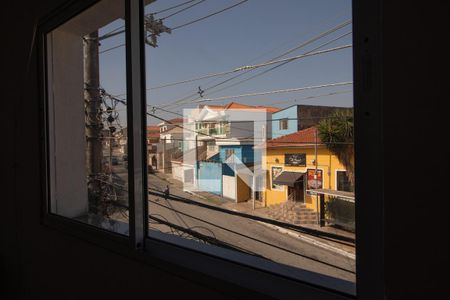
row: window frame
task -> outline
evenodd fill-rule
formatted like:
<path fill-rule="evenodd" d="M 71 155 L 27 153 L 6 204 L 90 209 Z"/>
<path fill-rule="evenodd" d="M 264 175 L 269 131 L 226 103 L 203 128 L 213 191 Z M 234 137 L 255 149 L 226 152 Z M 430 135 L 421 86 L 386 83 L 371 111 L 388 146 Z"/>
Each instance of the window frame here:
<path fill-rule="evenodd" d="M 126 25 L 127 99 L 132 99 L 127 110 L 128 125 L 129 153 L 129 179 L 134 191 L 130 198 L 130 236 L 124 236 L 60 216 L 51 214 L 49 208 L 48 179 L 46 99 L 46 55 L 45 34 L 99 1 L 99 0 L 80 1 L 70 0 L 39 21 L 37 34 L 38 68 L 37 76 L 40 96 L 41 187 L 41 224 L 115 252 L 182 276 L 189 276 L 193 281 L 216 288 L 228 294 L 290 298 L 300 295 L 306 299 L 381 299 L 384 295 L 383 265 L 384 261 L 383 253 L 383 205 L 382 148 L 382 106 L 381 7 L 378 1 L 353 1 L 353 51 L 355 142 L 356 179 L 355 192 L 358 198 L 365 199 L 364 204 L 356 202 L 356 296 L 345 294 L 332 289 L 285 277 L 242 264 L 225 257 L 219 257 L 147 236 L 147 204 L 145 191 L 147 182 L 146 127 L 145 55 L 143 22 L 144 1 L 125 0 Z"/>
<path fill-rule="evenodd" d="M 339 183 L 340 185 L 339 177 L 339 173 L 344 173 L 344 175 L 349 185 L 350 183 L 348 179 L 348 171 L 344 169 L 336 169 L 335 172 L 335 186 L 337 191 L 342 191 L 351 192 L 344 189 L 339 189 Z"/>
<path fill-rule="evenodd" d="M 288 122 L 288 118 L 283 118 L 279 120 L 279 130 L 288 130 L 289 128 Z"/>

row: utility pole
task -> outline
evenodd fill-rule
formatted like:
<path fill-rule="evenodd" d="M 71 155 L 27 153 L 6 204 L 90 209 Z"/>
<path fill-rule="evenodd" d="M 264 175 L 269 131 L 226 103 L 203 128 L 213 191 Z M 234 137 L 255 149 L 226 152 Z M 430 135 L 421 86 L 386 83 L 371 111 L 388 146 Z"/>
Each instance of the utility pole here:
<path fill-rule="evenodd" d="M 109 165 L 110 173 L 109 171 L 110 182 L 112 182 L 112 161 L 113 147 L 113 143 L 114 135 L 113 137 L 113 132 L 110 128 L 109 134 L 110 132 L 109 147 Z"/>
<path fill-rule="evenodd" d="M 88 196 L 90 208 L 94 213 L 98 212 L 98 206 L 100 191 L 100 182 L 94 178 L 102 172 L 102 158 L 103 154 L 101 132 L 103 127 L 101 115 L 101 98 L 99 86 L 99 59 L 98 30 L 83 37 L 84 71 L 84 81 L 85 87 L 84 91 L 85 111 L 86 117 L 85 132 L 87 140 L 86 145 L 86 163 L 88 179 Z"/>
<path fill-rule="evenodd" d="M 198 182 L 199 174 L 198 175 L 199 169 L 198 152 L 198 136 L 196 132 L 195 135 L 195 177 L 196 181 L 195 181 L 198 186 Z"/>
<path fill-rule="evenodd" d="M 256 193 L 255 189 L 256 173 L 254 168 L 254 172 L 252 178 L 252 199 L 253 197 L 252 202 L 252 209 L 255 210 L 255 203 Z"/>
<path fill-rule="evenodd" d="M 314 176 L 315 182 L 315 190 L 318 186 L 318 163 L 317 144 L 317 129 L 316 127 L 314 132 L 315 142 L 315 172 Z M 318 216 L 317 220 L 319 225 L 321 224 L 320 219 L 321 212 L 320 214 L 319 211 L 319 196 L 316 192 L 316 208 Z"/>
<path fill-rule="evenodd" d="M 162 157 L 163 163 L 163 171 L 165 174 L 167 170 L 166 169 L 167 164 L 166 157 L 166 137 L 164 137 L 163 142 L 163 153 Z"/>

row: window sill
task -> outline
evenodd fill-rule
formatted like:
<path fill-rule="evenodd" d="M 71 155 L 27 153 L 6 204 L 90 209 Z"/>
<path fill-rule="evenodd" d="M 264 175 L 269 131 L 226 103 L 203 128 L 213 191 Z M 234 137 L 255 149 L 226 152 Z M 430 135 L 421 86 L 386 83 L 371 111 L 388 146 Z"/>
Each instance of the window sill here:
<path fill-rule="evenodd" d="M 187 278 L 195 283 L 217 289 L 226 294 L 242 298 L 258 296 L 263 298 L 268 297 L 287 299 L 298 299 L 300 294 L 305 299 L 328 299 L 332 300 L 343 299 L 355 299 L 355 284 L 335 278 L 312 272 L 278 264 L 259 257 L 255 257 L 215 246 L 202 247 L 199 243 L 155 232 L 151 233 L 153 237 L 146 239 L 145 250 L 134 250 L 129 237 L 74 220 L 51 214 L 47 214 L 43 219 L 43 225 L 48 228 L 52 228 L 113 252 L 183 278 Z M 297 279 L 291 279 L 294 273 Z"/>

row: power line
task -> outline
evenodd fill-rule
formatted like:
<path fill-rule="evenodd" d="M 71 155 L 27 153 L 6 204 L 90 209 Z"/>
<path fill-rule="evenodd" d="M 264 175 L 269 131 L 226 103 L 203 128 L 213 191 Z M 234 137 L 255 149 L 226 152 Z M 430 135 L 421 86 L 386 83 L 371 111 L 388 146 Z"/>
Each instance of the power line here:
<path fill-rule="evenodd" d="M 173 28 L 170 28 L 170 32 L 171 31 L 190 25 L 208 18 L 240 5 L 248 1 L 249 0 L 244 0 L 242 1 L 237 3 L 233 5 L 208 15 L 200 18 L 181 25 L 177 26 Z M 100 40 L 120 34 L 124 32 L 124 30 L 122 30 L 122 31 L 110 34 L 107 36 L 103 36 L 98 39 Z M 120 44 L 120 45 L 101 51 L 100 54 L 103 53 L 116 49 L 125 45 L 126 44 Z M 207 0 L 201 0 L 200 2 L 190 6 L 189 8 L 201 3 L 202 2 Z M 167 17 L 160 19 L 159 19 L 155 22 L 159 22 L 166 18 L 168 18 L 168 15 Z M 152 13 L 154 14 L 150 14 L 150 17 L 151 16 L 157 13 Z M 175 14 L 170 15 L 171 16 Z"/>
<path fill-rule="evenodd" d="M 160 120 L 167 122 L 167 123 L 186 130 L 191 131 L 199 135 L 201 135 L 211 137 L 215 139 L 221 139 L 213 136 L 214 135 L 207 134 L 190 129 L 174 123 L 169 120 L 165 119 L 148 112 L 146 112 L 146 114 Z M 113 96 L 108 93 L 105 92 L 103 93 L 112 99 L 121 103 L 124 105 L 127 105 L 127 102 L 124 100 Z"/>
<path fill-rule="evenodd" d="M 329 263 L 307 255 L 293 251 L 288 249 L 253 237 L 236 231 L 196 217 L 192 215 L 183 212 L 172 207 L 169 207 L 152 200 L 147 200 L 154 204 L 164 208 L 168 210 L 172 210 L 174 212 L 178 214 L 183 215 L 194 220 L 202 222 L 209 225 L 217 228 L 234 234 L 262 244 L 268 246 L 272 247 L 276 249 L 284 251 L 288 253 L 296 255 L 334 268 L 354 274 L 355 272 Z"/>
<path fill-rule="evenodd" d="M 223 212 L 228 214 L 262 222 L 267 223 L 289 229 L 292 229 L 302 233 L 318 237 L 325 239 L 332 240 L 339 243 L 350 243 L 354 244 L 355 241 L 354 238 L 343 236 L 329 232 L 325 232 L 321 231 L 315 229 L 287 223 L 280 221 L 266 218 L 242 212 L 235 211 L 192 200 L 185 197 L 175 195 L 171 194 L 168 199 L 180 202 L 182 203 L 195 205 L 203 208 L 207 208 L 216 211 Z M 160 196 L 164 196 L 164 194 L 158 191 L 148 191 L 148 194 L 153 195 Z"/>
<path fill-rule="evenodd" d="M 125 25 L 121 25 L 123 26 L 120 26 L 115 29 L 111 30 L 111 31 L 106 33 L 100 37 L 99 36 L 99 41 L 125 32 L 125 30 L 115 33 L 116 31 L 125 27 Z M 182 6 L 192 2 L 197 1 L 198 0 L 191 0 L 182 3 L 157 12 L 151 13 L 147 15 L 154 15 Z M 163 18 L 161 20 L 168 18 L 171 16 L 175 15 L 180 12 L 196 5 L 199 4 L 199 3 L 196 3 L 184 9 Z M 205 0 L 201 0 L 200 3 L 202 2 L 207 1 Z"/>
<path fill-rule="evenodd" d="M 314 37 L 287 51 L 273 58 L 268 61 L 272 61 L 280 58 L 294 51 L 304 47 L 316 41 L 321 38 L 334 32 L 346 26 L 351 23 L 351 19 L 337 25 L 329 30 L 325 31 Z M 234 76 L 205 89 L 203 91 L 207 91 L 224 84 L 245 74 L 253 70 L 249 70 L 242 73 Z M 197 92 L 192 94 L 184 97 L 180 99 L 176 100 L 171 104 L 165 105 L 162 107 L 168 107 L 177 104 L 181 103 L 186 100 L 192 97 L 197 95 Z M 325 43 L 308 52 L 314 51 L 330 43 Z M 331 41 L 334 41 L 338 39 L 343 37 L 342 36 L 335 39 Z"/>
<path fill-rule="evenodd" d="M 120 47 L 125 46 L 125 43 L 118 45 L 101 51 L 99 51 L 99 54 L 105 53 Z"/>
<path fill-rule="evenodd" d="M 152 108 L 153 111 L 157 109 L 168 113 L 173 113 L 171 114 L 177 115 L 183 117 L 185 116 L 182 114 L 167 110 L 154 106 L 153 106 L 149 104 L 147 104 L 147 106 Z"/>
<path fill-rule="evenodd" d="M 303 121 L 307 120 L 328 119 L 338 119 L 342 117 L 338 116 L 334 116 L 331 115 L 327 116 L 322 116 L 299 118 L 281 118 L 262 120 L 238 120 L 224 121 L 222 122 L 237 123 L 260 123 L 275 122 L 283 120 L 303 120 Z M 207 120 L 205 121 L 198 121 L 199 123 L 210 124 L 214 124 L 220 121 L 213 121 Z M 350 107 L 334 107 L 337 109 L 346 109 L 351 110 L 354 108 Z M 195 123 L 197 122 L 185 122 L 182 124 L 187 125 L 197 124 Z"/>
<path fill-rule="evenodd" d="M 281 64 L 263 72 L 239 82 L 235 83 L 234 84 L 223 88 L 214 92 L 215 93 L 230 87 L 237 85 L 273 70 L 287 63 L 303 57 L 325 53 L 350 47 L 350 45 L 342 46 L 342 48 L 338 47 L 332 49 L 321 51 L 314 53 L 313 51 L 318 49 L 351 33 L 352 32 L 347 33 L 321 45 L 310 51 L 298 56 L 278 61 L 276 59 L 301 48 L 343 27 L 351 23 L 351 19 L 342 23 L 329 30 L 324 32 L 313 38 L 303 43 L 264 63 L 257 65 L 240 67 L 230 71 L 215 73 L 195 78 L 167 84 L 148 89 L 156 89 L 199 80 L 217 76 L 221 76 L 248 69 L 245 73 L 239 75 L 226 80 L 209 88 L 205 89 L 206 91 L 225 83 L 254 69 L 272 64 L 281 62 Z M 162 110 L 162 107 L 167 107 L 181 102 L 197 94 L 196 93 L 176 101 L 172 104 L 167 105 L 160 107 L 154 107 Z M 99 52 L 103 53 L 114 49 L 123 46 L 124 44 Z M 121 94 L 117 96 L 124 95 Z"/>
<path fill-rule="evenodd" d="M 282 104 L 285 103 L 292 103 L 299 102 L 304 100 L 308 100 L 325 97 L 341 94 L 344 94 L 353 92 L 353 90 L 346 90 L 342 91 L 338 91 L 325 94 L 315 95 L 299 98 L 288 100 L 273 102 L 264 105 Z M 151 106 L 154 107 L 154 108 L 165 112 L 175 114 L 173 115 L 183 116 L 182 114 L 178 113 L 155 106 Z M 147 105 L 150 106 L 152 105 Z"/>
<path fill-rule="evenodd" d="M 223 9 L 208 15 L 192 21 L 186 23 L 172 28 L 172 30 L 174 30 L 190 25 L 203 20 L 210 17 L 218 14 L 228 10 L 244 3 L 248 1 L 249 0 L 243 0 L 231 6 L 227 7 Z"/>
<path fill-rule="evenodd" d="M 200 1 L 193 4 L 187 7 L 177 11 L 169 15 L 162 18 L 160 18 L 160 20 L 164 20 L 180 13 L 189 9 L 206 1 L 207 0 L 200 0 Z"/>
<path fill-rule="evenodd" d="M 100 41 L 107 38 L 120 34 L 124 32 L 124 30 L 121 31 L 116 33 L 116 31 L 125 27 L 125 25 L 122 25 L 118 27 L 117 28 L 110 31 L 104 34 L 97 39 Z"/>
<path fill-rule="evenodd" d="M 251 70 L 287 61 L 291 61 L 306 57 L 318 55 L 340 50 L 345 49 L 352 47 L 353 45 L 349 44 L 333 48 L 315 52 L 311 52 L 292 57 L 279 60 L 271 60 L 263 63 L 252 65 L 247 65 L 235 68 L 233 70 L 215 73 L 205 75 L 189 79 L 179 81 L 160 85 L 155 87 L 148 88 L 147 90 L 153 90 L 172 86 L 191 82 L 209 78 L 214 77 L 221 76 L 233 73 L 247 70 Z"/>
<path fill-rule="evenodd" d="M 351 19 L 348 20 L 334 27 L 327 31 L 323 32 L 300 45 L 293 48 L 274 58 L 272 59 L 274 60 L 278 59 L 301 48 L 318 40 L 323 37 L 340 29 L 352 23 Z"/>
<path fill-rule="evenodd" d="M 241 137 L 243 138 L 238 138 L 240 139 L 253 141 L 260 142 L 258 141 L 264 142 L 284 144 L 308 145 L 316 144 L 315 143 L 315 141 L 302 142 L 286 141 L 280 142 L 274 141 L 271 139 L 260 139 L 262 138 L 257 139 L 250 137 Z M 321 142 L 317 144 L 321 144 L 346 145 L 352 145 L 355 143 L 351 142 Z M 196 141 L 201 142 L 202 140 L 191 139 L 179 138 L 171 138 L 166 140 L 177 141 L 192 141 L 192 142 Z M 231 139 L 229 138 L 215 138 L 218 139 Z M 248 129 L 247 129 L 247 131 L 253 131 Z"/>
<path fill-rule="evenodd" d="M 186 1 L 177 5 L 175 5 L 171 7 L 164 9 L 153 13 L 151 13 L 155 15 L 158 14 L 171 10 L 175 8 L 177 8 L 184 5 L 188 4 L 192 2 L 196 1 L 198 0 L 188 0 L 190 1 Z"/>
<path fill-rule="evenodd" d="M 248 81 L 272 71 L 293 61 L 295 60 L 292 60 L 286 59 L 286 60 L 278 65 L 274 66 L 269 69 L 263 71 L 252 76 L 224 87 L 220 89 L 216 90 L 209 94 L 214 94 L 227 89 L 241 84 Z M 348 32 L 335 38 L 320 45 L 309 51 L 304 53 L 303 55 L 307 55 L 308 54 L 313 53 L 313 51 L 317 50 L 338 40 L 350 34 L 352 32 Z"/>
<path fill-rule="evenodd" d="M 265 92 L 253 93 L 244 94 L 231 96 L 226 96 L 215 98 L 208 98 L 195 100 L 191 101 L 195 103 L 210 101 L 215 101 L 228 99 L 232 99 L 244 97 L 249 97 L 265 95 L 271 94 L 282 93 L 286 93 L 306 90 L 311 89 L 315 89 L 328 87 L 335 86 L 340 86 L 352 84 L 354 82 L 350 81 L 348 82 L 344 82 L 334 83 L 319 85 L 305 87 L 286 89 L 270 91 Z"/>
<path fill-rule="evenodd" d="M 226 140 L 229 138 L 225 137 L 217 137 L 211 134 L 207 134 L 200 131 L 194 130 L 178 124 L 174 123 L 171 121 L 148 112 L 145 113 L 150 116 L 165 122 L 176 127 L 195 133 L 199 135 L 210 137 L 215 139 L 216 140 Z M 104 94 L 112 99 L 121 103 L 124 105 L 127 105 L 126 101 L 122 99 L 120 99 L 109 94 L 104 91 Z M 250 136 L 251 137 L 244 137 L 244 139 L 250 139 L 255 141 L 257 140 L 266 141 L 266 139 L 254 139 L 254 138 Z M 246 130 L 250 132 L 252 130 L 237 127 L 235 126 L 231 126 L 231 128 L 240 129 Z M 299 120 L 302 118 L 292 118 L 292 120 Z M 251 122 L 255 122 L 253 121 L 242 121 L 241 123 L 245 122 L 246 123 Z M 332 118 L 332 116 L 328 117 L 316 117 L 319 118 Z M 353 144 L 351 143 L 340 143 L 343 144 Z M 334 84 L 334 85 L 341 84 L 343 83 L 336 83 L 338 84 Z M 266 122 L 271 120 L 265 120 L 265 122 Z M 307 118 L 303 118 L 304 121 Z M 183 122 L 183 125 L 187 124 Z M 282 120 L 280 119 L 274 119 L 277 120 Z M 239 122 L 241 121 L 237 121 L 235 122 Z M 272 121 L 274 121 L 273 118 Z M 285 119 L 287 118 L 282 118 Z M 285 142 L 288 143 L 290 142 Z"/>
<path fill-rule="evenodd" d="M 336 95 L 340 94 L 344 94 L 353 92 L 353 90 L 346 90 L 342 91 L 338 91 L 325 94 L 309 96 L 295 99 L 291 100 L 289 100 L 274 102 L 266 104 L 267 105 L 280 104 L 285 103 L 289 103 L 298 102 L 303 100 L 307 100 L 324 97 Z"/>

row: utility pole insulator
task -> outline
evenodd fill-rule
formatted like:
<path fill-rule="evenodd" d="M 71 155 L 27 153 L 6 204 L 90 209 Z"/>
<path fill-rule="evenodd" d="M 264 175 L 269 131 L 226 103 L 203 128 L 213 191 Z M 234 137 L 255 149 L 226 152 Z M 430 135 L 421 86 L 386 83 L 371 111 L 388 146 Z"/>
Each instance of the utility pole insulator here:
<path fill-rule="evenodd" d="M 163 32 L 171 34 L 171 29 L 164 25 L 162 20 L 161 19 L 155 20 L 154 16 L 153 14 L 149 14 L 149 15 L 145 17 L 145 28 L 150 34 L 150 40 L 146 37 L 146 43 L 151 46 L 153 47 L 157 47 L 157 37 Z"/>

